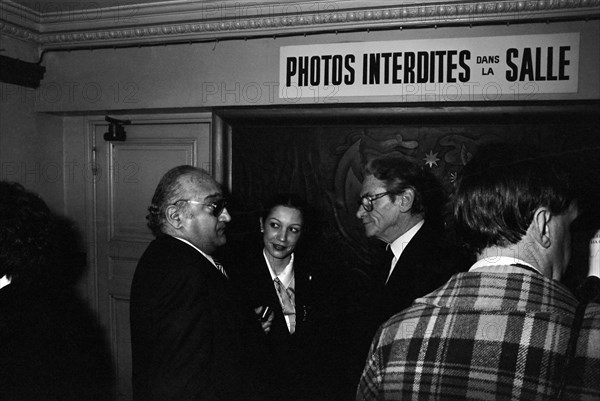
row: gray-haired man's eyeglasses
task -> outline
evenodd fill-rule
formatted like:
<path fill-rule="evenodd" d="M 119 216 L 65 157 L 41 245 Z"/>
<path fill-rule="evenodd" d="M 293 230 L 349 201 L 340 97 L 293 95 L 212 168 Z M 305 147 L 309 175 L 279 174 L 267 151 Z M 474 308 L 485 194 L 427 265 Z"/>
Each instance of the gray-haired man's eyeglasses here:
<path fill-rule="evenodd" d="M 391 194 L 394 192 L 387 191 L 385 192 L 384 192 L 372 195 L 363 195 L 357 203 L 364 208 L 365 211 L 369 212 L 373 211 L 374 207 L 373 202 L 385 196 L 386 195 Z"/>

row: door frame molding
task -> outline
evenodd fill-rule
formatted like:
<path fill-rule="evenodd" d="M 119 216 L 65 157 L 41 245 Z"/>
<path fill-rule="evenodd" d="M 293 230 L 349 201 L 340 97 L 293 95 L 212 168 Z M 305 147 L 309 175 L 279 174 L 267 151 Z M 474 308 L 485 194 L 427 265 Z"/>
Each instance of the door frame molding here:
<path fill-rule="evenodd" d="M 86 247 L 88 268 L 85 277 L 84 291 L 90 306 L 94 311 L 99 312 L 100 295 L 98 290 L 99 274 L 98 270 L 97 219 L 97 182 L 94 170 L 97 158 L 96 149 L 97 140 L 102 142 L 103 138 L 97 138 L 95 134 L 98 127 L 108 125 L 103 115 L 92 115 L 84 118 L 86 130 L 85 137 L 85 151 L 84 162 L 89 169 L 85 176 L 85 230 L 87 242 Z M 222 133 L 216 131 L 212 112 L 195 112 L 194 113 L 160 114 L 125 114 L 109 113 L 111 117 L 130 120 L 133 125 L 188 123 L 209 123 L 211 132 L 211 144 L 210 155 L 214 177 L 225 176 L 228 169 L 225 165 L 227 146 Z"/>

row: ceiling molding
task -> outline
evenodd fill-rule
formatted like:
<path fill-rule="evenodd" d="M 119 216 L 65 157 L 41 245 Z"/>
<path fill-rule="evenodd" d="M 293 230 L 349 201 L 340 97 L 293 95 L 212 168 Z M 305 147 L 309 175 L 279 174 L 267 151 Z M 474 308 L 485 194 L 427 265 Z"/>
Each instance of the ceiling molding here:
<path fill-rule="evenodd" d="M 64 9 L 41 12 L 28 9 L 9 0 L 0 2 L 0 33 L 35 43 L 43 50 L 114 47 L 193 42 L 273 36 L 307 35 L 316 33 L 446 26 L 454 25 L 503 24 L 574 19 L 579 20 L 600 18 L 600 0 L 536 0 L 465 2 L 435 2 L 424 0 L 418 3 L 390 5 L 391 1 L 279 2 L 265 1 L 248 5 L 230 1 L 177 1 L 81 10 Z"/>

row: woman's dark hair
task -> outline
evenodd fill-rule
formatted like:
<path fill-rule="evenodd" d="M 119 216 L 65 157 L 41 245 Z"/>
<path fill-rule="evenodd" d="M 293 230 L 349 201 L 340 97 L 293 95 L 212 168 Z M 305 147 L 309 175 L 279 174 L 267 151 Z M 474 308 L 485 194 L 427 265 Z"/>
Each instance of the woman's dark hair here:
<path fill-rule="evenodd" d="M 308 212 L 308 205 L 304 199 L 300 196 L 294 193 L 278 193 L 273 196 L 266 201 L 263 206 L 261 214 L 261 218 L 265 220 L 274 208 L 278 206 L 283 206 L 299 210 L 302 214 L 303 224 L 308 224 L 306 215 Z"/>
<path fill-rule="evenodd" d="M 294 209 L 299 210 L 302 216 L 302 233 L 294 252 L 301 255 L 305 258 L 309 248 L 312 248 L 314 238 L 311 238 L 315 233 L 316 218 L 314 210 L 309 205 L 302 196 L 294 193 L 278 193 L 269 198 L 266 202 L 263 203 L 263 207 L 261 210 L 261 218 L 264 221 L 276 206 L 283 206 Z"/>
<path fill-rule="evenodd" d="M 365 167 L 364 172 L 365 175 L 372 175 L 379 180 L 384 182 L 386 186 L 386 190 L 391 192 L 390 197 L 394 202 L 395 196 L 400 194 L 407 189 L 412 189 L 414 193 L 414 198 L 411 210 L 412 215 L 421 214 L 427 219 L 432 220 L 440 220 L 447 202 L 446 192 L 440 182 L 434 174 L 424 168 L 397 156 L 387 156 L 370 160 Z"/>
<path fill-rule="evenodd" d="M 7 275 L 14 281 L 23 280 L 36 280 L 40 278 L 42 270 L 47 266 L 52 243 L 52 232 L 54 225 L 54 218 L 46 204 L 39 196 L 27 190 L 21 184 L 0 181 L 0 277 Z"/>
<path fill-rule="evenodd" d="M 312 241 L 307 234 L 315 234 L 315 212 L 300 195 L 293 193 L 278 193 L 267 200 L 263 205 L 261 216 L 262 220 L 265 220 L 275 207 L 282 206 L 299 210 L 302 216 L 302 234 L 296 248 L 296 253 L 304 253 L 307 247 L 312 246 L 308 243 Z"/>
<path fill-rule="evenodd" d="M 535 211 L 540 207 L 547 207 L 552 214 L 560 214 L 566 211 L 574 200 L 574 191 L 568 175 L 556 158 L 545 156 L 531 149 L 516 148 L 501 144 L 491 146 L 480 149 L 476 155 L 465 167 L 459 175 L 454 200 L 454 214 L 458 232 L 464 239 L 472 250 L 477 253 L 490 246 L 498 246 L 505 247 L 519 242 L 532 222 Z"/>

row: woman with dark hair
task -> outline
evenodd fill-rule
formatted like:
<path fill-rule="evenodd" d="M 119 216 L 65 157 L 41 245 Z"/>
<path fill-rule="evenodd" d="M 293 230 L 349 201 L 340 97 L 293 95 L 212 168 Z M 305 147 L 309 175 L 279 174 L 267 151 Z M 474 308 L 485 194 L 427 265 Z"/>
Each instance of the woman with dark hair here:
<path fill-rule="evenodd" d="M 237 263 L 240 268 L 232 277 L 250 306 L 259 312 L 259 318 L 267 319 L 273 314 L 270 330 L 266 333 L 272 365 L 272 380 L 277 400 L 299 400 L 322 399 L 317 377 L 319 370 L 319 356 L 317 350 L 322 344 L 315 336 L 314 325 L 314 295 L 312 263 L 306 263 L 305 253 L 302 249 L 308 229 L 308 205 L 296 194 L 277 194 L 267 202 L 259 221 L 262 235 L 262 250 L 250 255 L 244 255 L 244 260 Z"/>

